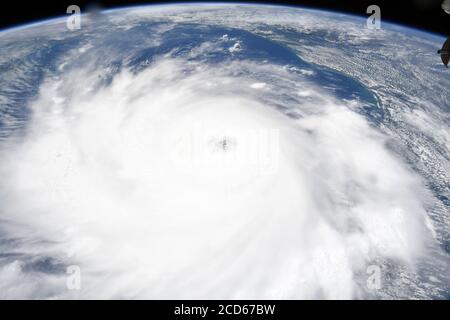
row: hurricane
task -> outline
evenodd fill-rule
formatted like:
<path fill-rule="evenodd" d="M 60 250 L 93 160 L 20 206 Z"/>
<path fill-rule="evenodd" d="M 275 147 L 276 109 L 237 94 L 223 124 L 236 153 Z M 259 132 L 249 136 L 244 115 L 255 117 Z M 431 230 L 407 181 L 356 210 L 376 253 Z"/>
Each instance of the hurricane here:
<path fill-rule="evenodd" d="M 193 4 L 128 8 L 97 13 L 98 20 L 83 14 L 80 30 L 69 30 L 63 18 L 0 33 L 0 298 L 94 299 L 282 299 L 447 298 L 450 291 L 449 228 L 449 93 L 443 90 L 450 78 L 434 55 L 440 37 L 391 24 L 378 31 L 365 28 L 365 19 L 322 11 L 258 5 Z M 420 44 L 419 54 L 426 63 L 417 64 L 399 48 L 397 37 L 403 37 L 408 45 Z M 70 288 L 71 269 L 80 274 L 77 289 Z M 437 76 L 442 82 L 426 81 Z"/>

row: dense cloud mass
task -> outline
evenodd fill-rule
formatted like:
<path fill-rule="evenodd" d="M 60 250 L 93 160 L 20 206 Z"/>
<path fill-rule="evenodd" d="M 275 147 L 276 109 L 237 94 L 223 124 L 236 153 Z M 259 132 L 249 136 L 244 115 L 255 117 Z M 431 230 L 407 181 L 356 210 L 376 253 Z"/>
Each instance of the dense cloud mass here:
<path fill-rule="evenodd" d="M 431 258 L 437 234 L 425 210 L 431 196 L 420 175 L 388 147 L 389 137 L 378 129 L 359 112 L 362 102 L 357 99 L 343 99 L 310 79 L 315 70 L 295 68 L 286 64 L 248 59 L 228 59 L 224 65 L 193 59 L 226 48 L 230 58 L 246 48 L 246 42 L 224 34 L 219 38 L 191 49 L 188 55 L 160 54 L 138 70 L 125 64 L 106 80 L 100 49 L 91 44 L 75 52 L 85 58 L 80 66 L 60 64 L 57 71 L 44 77 L 35 98 L 27 104 L 30 116 L 24 129 L 1 141 L 0 176 L 0 248 L 4 253 L 0 267 L 0 298 L 362 298 L 370 295 L 366 280 L 371 266 L 384 271 L 390 263 L 414 271 L 423 259 Z M 67 288 L 70 267 L 81 270 L 81 285 L 78 291 Z"/>

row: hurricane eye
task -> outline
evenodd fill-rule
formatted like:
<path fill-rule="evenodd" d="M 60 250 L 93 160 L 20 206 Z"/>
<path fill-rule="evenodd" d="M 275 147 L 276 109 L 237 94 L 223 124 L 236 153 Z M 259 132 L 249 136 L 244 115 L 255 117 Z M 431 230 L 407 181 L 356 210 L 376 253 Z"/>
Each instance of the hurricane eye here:
<path fill-rule="evenodd" d="M 230 149 L 233 145 L 232 140 L 228 137 L 225 136 L 217 143 L 219 148 L 220 148 L 224 151 L 226 151 Z"/>

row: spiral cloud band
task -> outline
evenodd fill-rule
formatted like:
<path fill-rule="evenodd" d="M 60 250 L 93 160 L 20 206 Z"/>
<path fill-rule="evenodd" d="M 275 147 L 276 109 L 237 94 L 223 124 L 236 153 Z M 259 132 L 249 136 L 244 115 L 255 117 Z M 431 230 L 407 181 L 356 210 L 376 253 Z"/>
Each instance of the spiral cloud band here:
<path fill-rule="evenodd" d="M 63 261 L 74 261 L 84 270 L 82 296 L 123 297 L 218 298 L 322 297 L 329 298 L 352 298 L 354 272 L 379 255 L 411 262 L 422 250 L 426 232 L 424 211 L 420 203 L 421 186 L 417 178 L 402 165 L 384 146 L 385 138 L 370 127 L 364 119 L 344 105 L 308 86 L 309 97 L 316 95 L 325 100 L 312 114 L 300 119 L 289 117 L 259 101 L 260 89 L 255 89 L 251 79 L 221 75 L 219 70 L 202 66 L 185 76 L 182 61 L 171 60 L 158 63 L 135 76 L 124 70 L 108 87 L 95 90 L 95 72 L 68 74 L 58 79 L 50 79 L 41 87 L 39 100 L 32 104 L 33 119 L 26 135 L 2 160 L 2 197 L 11 215 L 7 219 L 15 222 L 14 236 L 20 236 L 26 249 L 54 255 Z M 14 282 L 24 276 L 21 263 L 6 266 L 1 275 Z M 33 294 L 42 279 L 31 279 L 21 294 Z M 17 288 L 4 282 L 2 292 L 13 295 Z M 47 290 L 55 289 L 59 280 L 49 275 Z M 36 243 L 36 239 L 45 239 L 45 243 Z"/>
<path fill-rule="evenodd" d="M 115 52 L 106 54 L 98 41 L 85 41 L 81 47 L 69 49 L 40 83 L 36 98 L 26 104 L 30 114 L 25 127 L 0 142 L 0 231 L 1 237 L 0 298 L 229 298 L 233 299 L 302 298 L 361 298 L 373 295 L 367 285 L 369 266 L 377 266 L 383 273 L 393 263 L 413 271 L 421 261 L 431 256 L 435 231 L 425 209 L 429 194 L 420 177 L 389 146 L 390 138 L 364 116 L 364 103 L 355 83 L 355 93 L 344 98 L 338 88 L 317 83 L 317 77 L 327 78 L 330 72 L 277 59 L 273 61 L 263 54 L 257 59 L 236 58 L 263 40 L 228 29 L 217 33 L 204 30 L 205 40 L 185 52 L 178 48 L 159 52 L 152 59 L 134 64 L 139 54 Z M 69 290 L 67 270 L 79 270 L 81 282 L 77 290 Z M 381 280 L 381 292 L 392 294 L 391 286 Z M 206 56 L 224 60 L 220 64 L 199 58 Z M 172 28 L 166 25 L 157 29 L 163 34 Z M 155 41 L 144 46 L 160 46 L 163 41 Z M 270 47 L 270 53 L 278 53 L 279 47 Z M 113 61 L 123 61 L 116 69 Z M 171 37 L 184 33 L 177 31 Z"/>

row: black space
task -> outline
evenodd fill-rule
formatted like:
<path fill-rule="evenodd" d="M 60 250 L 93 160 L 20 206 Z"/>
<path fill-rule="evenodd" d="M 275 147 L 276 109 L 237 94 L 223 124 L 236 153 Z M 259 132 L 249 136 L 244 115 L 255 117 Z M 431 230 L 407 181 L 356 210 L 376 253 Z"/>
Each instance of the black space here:
<path fill-rule="evenodd" d="M 381 19 L 385 21 L 389 21 L 411 26 L 416 28 L 441 34 L 446 36 L 450 35 L 450 14 L 446 14 L 441 8 L 441 4 L 443 0 L 392 0 L 388 1 L 382 0 L 326 0 L 270 1 L 248 1 L 235 1 L 238 2 L 253 2 L 292 5 L 350 13 L 362 16 L 366 16 L 366 8 L 373 3 L 381 7 Z M 93 7 L 100 8 L 109 8 L 156 3 L 170 3 L 171 1 L 107 0 L 90 1 L 78 0 L 52 0 L 45 0 L 29 1 L 16 0 L 14 1 L 3 2 L 0 11 L 0 29 L 12 27 L 27 23 L 64 15 L 68 6 L 72 4 L 78 4 L 83 11 Z M 192 2 L 203 2 L 193 0 Z M 220 1 L 223 2 L 233 2 L 231 1 Z M 182 1 L 173 1 L 174 2 L 184 2 Z"/>

